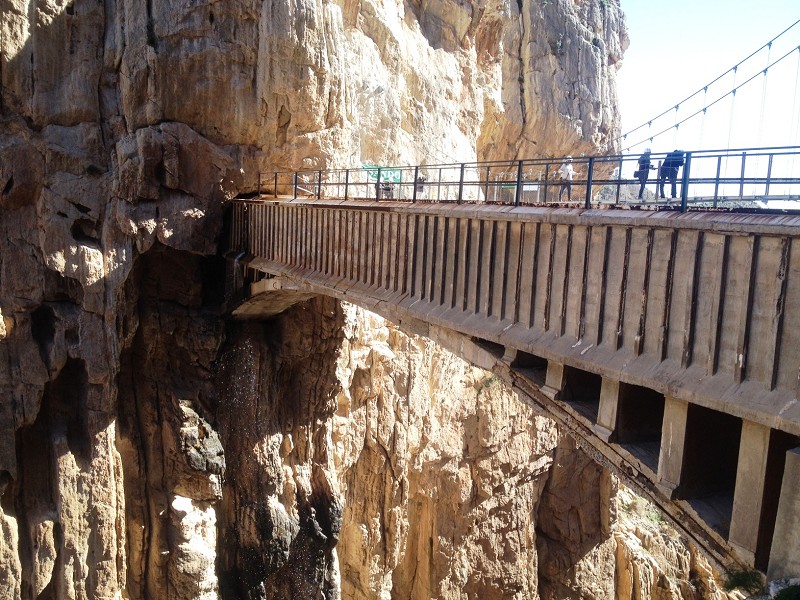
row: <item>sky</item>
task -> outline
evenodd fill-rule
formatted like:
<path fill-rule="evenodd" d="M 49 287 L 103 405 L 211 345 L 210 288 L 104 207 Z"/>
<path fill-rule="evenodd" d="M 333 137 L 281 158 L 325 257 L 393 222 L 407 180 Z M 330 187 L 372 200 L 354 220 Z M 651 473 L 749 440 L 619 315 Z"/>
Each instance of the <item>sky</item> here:
<path fill-rule="evenodd" d="M 730 73 L 691 101 L 681 102 L 754 52 L 800 19 L 800 0 L 621 0 L 621 7 L 626 16 L 630 42 L 618 74 L 618 87 L 623 134 L 647 122 L 666 110 L 671 112 L 649 126 L 632 133 L 621 143 L 623 151 L 634 153 L 651 146 L 654 153 L 679 148 L 688 150 L 800 145 L 800 89 L 797 84 L 797 74 L 800 67 L 800 22 L 774 42 L 771 49 L 764 49 L 740 67 L 735 75 Z M 756 74 L 755 79 L 738 90 L 734 98 L 728 96 L 709 108 L 705 115 L 695 117 L 675 129 L 674 123 L 703 108 Z M 764 67 L 788 53 L 787 57 L 763 74 Z M 647 138 L 665 129 L 671 130 L 651 141 Z"/>

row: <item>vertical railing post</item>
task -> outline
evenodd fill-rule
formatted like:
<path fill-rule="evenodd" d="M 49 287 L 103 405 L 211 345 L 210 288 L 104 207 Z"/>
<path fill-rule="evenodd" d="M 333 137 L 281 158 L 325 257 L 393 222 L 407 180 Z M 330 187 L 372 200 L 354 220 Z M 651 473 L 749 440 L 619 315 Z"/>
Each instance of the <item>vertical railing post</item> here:
<path fill-rule="evenodd" d="M 488 165 L 486 168 L 485 193 L 484 191 L 485 197 L 485 201 L 488 201 L 489 197 L 489 185 L 490 173 L 490 168 Z"/>
<path fill-rule="evenodd" d="M 322 195 L 322 174 L 323 174 L 322 170 L 318 171 L 317 193 L 317 199 L 321 199 Z"/>
<path fill-rule="evenodd" d="M 519 159 L 517 166 L 514 205 L 519 206 L 521 201 L 522 193 L 523 169 L 523 161 Z"/>
<path fill-rule="evenodd" d="M 274 174 L 274 197 L 277 198 L 278 196 L 278 174 L 276 171 Z"/>
<path fill-rule="evenodd" d="M 686 212 L 688 208 L 688 190 L 690 177 L 691 161 L 691 152 L 685 152 L 685 160 L 683 168 L 681 187 L 681 212 Z"/>
<path fill-rule="evenodd" d="M 344 198 L 347 202 L 349 195 L 349 167 L 345 172 L 345 185 Z"/>
<path fill-rule="evenodd" d="M 250 210 L 249 212 L 247 204 L 244 204 L 243 218 L 243 222 L 242 251 L 248 253 L 250 252 L 249 241 L 249 230 Z"/>
<path fill-rule="evenodd" d="M 744 184 L 745 172 L 746 152 L 742 152 L 742 158 L 740 178 L 740 184 L 739 199 L 743 198 L 744 194 Z"/>
<path fill-rule="evenodd" d="M 585 206 L 586 209 L 589 209 L 591 205 L 592 183 L 594 164 L 594 157 L 589 157 L 589 160 L 587 170 L 587 181 L 586 185 Z"/>
<path fill-rule="evenodd" d="M 437 202 L 441 202 L 441 195 L 442 173 L 442 168 L 440 167 L 438 171 L 437 193 Z"/>
<path fill-rule="evenodd" d="M 398 173 L 397 189 L 396 196 L 393 191 L 392 199 L 397 200 L 401 200 L 403 195 L 403 175 L 404 169 L 395 170 L 395 172 Z"/>
<path fill-rule="evenodd" d="M 544 196 L 543 203 L 547 203 L 548 197 L 547 199 L 548 193 L 548 184 L 550 172 L 550 164 L 549 162 L 545 164 L 544 187 Z"/>
<path fill-rule="evenodd" d="M 237 238 L 237 203 L 234 201 L 232 205 L 231 230 L 230 235 L 228 240 L 229 246 L 227 250 L 232 251 L 236 248 Z"/>
<path fill-rule="evenodd" d="M 767 173 L 765 187 L 765 196 L 769 196 L 769 191 L 771 175 L 774 154 L 770 153 L 769 156 Z"/>
<path fill-rule="evenodd" d="M 720 181 L 721 174 L 721 170 L 722 156 L 720 155 L 717 160 L 717 165 L 715 181 L 714 194 L 714 207 L 716 207 L 716 203 L 718 198 Z"/>
<path fill-rule="evenodd" d="M 377 170 L 376 191 L 376 201 L 380 199 L 381 183 L 381 167 L 378 167 Z"/>
<path fill-rule="evenodd" d="M 298 195 L 298 172 L 295 171 L 293 175 L 293 199 L 297 199 Z"/>
<path fill-rule="evenodd" d="M 234 233 L 232 237 L 232 243 L 231 250 L 234 250 L 238 252 L 241 251 L 241 203 L 236 201 L 235 205 L 234 220 Z"/>
<path fill-rule="evenodd" d="M 619 204 L 620 197 L 622 176 L 623 164 L 623 157 L 620 157 L 617 176 L 616 195 L 615 204 Z"/>
<path fill-rule="evenodd" d="M 463 194 L 464 179 L 465 169 L 465 164 L 461 162 L 460 169 L 459 184 L 457 198 L 457 203 L 459 204 L 462 202 Z"/>
<path fill-rule="evenodd" d="M 242 203 L 240 205 L 240 210 L 238 226 L 239 229 L 238 244 L 237 248 L 239 252 L 243 252 L 246 250 L 245 243 L 245 232 L 246 204 Z"/>
<path fill-rule="evenodd" d="M 419 166 L 415 166 L 413 179 L 414 179 L 413 185 L 412 202 L 416 202 L 417 199 L 419 174 Z"/>
<path fill-rule="evenodd" d="M 363 198 L 368 200 L 370 196 L 369 185 L 369 180 L 370 174 L 369 170 L 363 169 L 358 169 L 358 173 L 360 173 L 359 178 L 360 180 L 360 175 L 364 175 L 364 184 L 363 182 L 364 189 L 364 193 Z M 358 186 L 362 184 L 358 183 L 360 184 L 356 184 L 356 189 L 358 189 Z"/>

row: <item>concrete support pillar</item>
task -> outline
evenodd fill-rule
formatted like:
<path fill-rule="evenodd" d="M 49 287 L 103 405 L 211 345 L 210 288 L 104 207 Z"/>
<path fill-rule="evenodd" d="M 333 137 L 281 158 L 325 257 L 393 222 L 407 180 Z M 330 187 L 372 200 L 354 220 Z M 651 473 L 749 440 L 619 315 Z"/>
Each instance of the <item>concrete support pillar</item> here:
<path fill-rule="evenodd" d="M 800 459 L 800 448 L 795 448 L 787 452 L 780 497 L 767 574 L 769 580 L 798 576 L 800 572 L 800 522 Z"/>
<path fill-rule="evenodd" d="M 510 366 L 516 358 L 518 353 L 517 349 L 513 348 L 507 345 L 504 349 L 504 354 L 502 358 L 502 361 Z"/>
<path fill-rule="evenodd" d="M 745 420 L 742 425 L 737 467 L 737 472 L 730 529 L 728 539 L 740 558 L 749 565 L 754 565 L 762 507 L 771 428 Z"/>
<path fill-rule="evenodd" d="M 607 443 L 616 430 L 620 387 L 619 381 L 609 379 L 604 377 L 602 380 L 597 421 L 593 428 L 594 432 Z"/>
<path fill-rule="evenodd" d="M 676 490 L 681 483 L 688 411 L 688 402 L 665 395 L 665 401 L 657 480 L 656 484 L 660 491 L 670 498 L 674 498 Z"/>
<path fill-rule="evenodd" d="M 548 361 L 545 385 L 541 390 L 541 391 L 550 398 L 555 400 L 560 398 L 564 382 L 564 372 L 565 368 L 563 364 L 552 361 Z"/>

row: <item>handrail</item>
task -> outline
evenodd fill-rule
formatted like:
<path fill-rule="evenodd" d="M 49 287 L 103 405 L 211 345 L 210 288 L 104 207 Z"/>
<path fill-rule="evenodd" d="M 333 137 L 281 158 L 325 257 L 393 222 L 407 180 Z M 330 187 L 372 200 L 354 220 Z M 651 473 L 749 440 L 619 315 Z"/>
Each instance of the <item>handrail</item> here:
<path fill-rule="evenodd" d="M 576 156 L 572 161 L 574 173 L 572 181 L 562 180 L 559 175 L 561 166 L 568 157 L 554 157 L 398 166 L 366 166 L 355 168 L 322 170 L 316 169 L 259 173 L 257 194 L 276 197 L 308 197 L 345 200 L 356 199 L 468 203 L 526 204 L 561 204 L 590 206 L 601 202 L 597 195 L 610 188 L 603 196 L 607 204 L 636 203 L 642 180 L 632 176 L 638 168 L 639 154 Z M 713 208 L 732 201 L 749 202 L 760 208 L 771 199 L 796 200 L 800 210 L 800 146 L 713 150 L 694 150 L 683 152 L 683 164 L 677 169 L 667 169 L 664 164 L 670 153 L 652 153 L 644 187 L 649 192 L 641 201 L 672 207 L 666 196 L 679 200 L 681 211 L 713 204 Z"/>

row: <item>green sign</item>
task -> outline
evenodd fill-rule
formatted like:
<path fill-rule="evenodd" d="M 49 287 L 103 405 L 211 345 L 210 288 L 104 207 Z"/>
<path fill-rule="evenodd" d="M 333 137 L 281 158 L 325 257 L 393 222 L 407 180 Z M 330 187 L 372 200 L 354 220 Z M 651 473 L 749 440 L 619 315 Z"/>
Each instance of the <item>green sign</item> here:
<path fill-rule="evenodd" d="M 380 169 L 380 178 L 381 182 L 390 183 L 401 183 L 401 170 L 392 168 L 383 168 L 373 165 L 364 164 L 362 167 L 367 173 L 368 179 L 377 181 L 379 167 Z"/>

